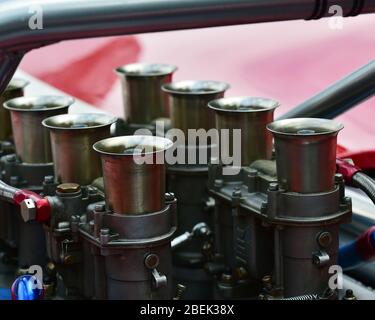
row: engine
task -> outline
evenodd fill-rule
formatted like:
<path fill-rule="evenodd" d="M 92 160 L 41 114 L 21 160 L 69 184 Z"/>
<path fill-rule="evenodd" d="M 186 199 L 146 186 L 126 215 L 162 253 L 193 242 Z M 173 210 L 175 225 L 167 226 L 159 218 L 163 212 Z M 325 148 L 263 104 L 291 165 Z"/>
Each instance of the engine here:
<path fill-rule="evenodd" d="M 15 276 L 33 274 L 33 270 L 40 268 L 43 276 L 39 281 L 47 299 L 122 299 L 126 300 L 215 299 L 310 300 L 343 299 L 339 280 L 349 256 L 356 253 L 351 247 L 340 248 L 340 227 L 351 222 L 353 204 L 345 192 L 348 178 L 360 174 L 370 185 L 373 181 L 350 163 L 336 159 L 337 136 L 344 127 L 336 121 L 317 118 L 293 118 L 274 120 L 274 112 L 280 103 L 269 98 L 251 97 L 224 97 L 229 84 L 217 81 L 173 81 L 174 66 L 158 64 L 131 64 L 117 69 L 122 85 L 125 118 L 120 119 L 104 114 L 85 113 L 77 114 L 68 113 L 69 106 L 74 103 L 73 99 L 60 96 L 23 97 L 24 80 L 13 80 L 0 99 L 4 106 L 1 110 L 1 193 L 0 232 L 3 254 L 2 263 L 12 267 Z M 371 231 L 362 236 L 362 249 L 371 255 L 374 250 Z M 355 292 L 349 291 L 343 298 L 355 300 Z"/>

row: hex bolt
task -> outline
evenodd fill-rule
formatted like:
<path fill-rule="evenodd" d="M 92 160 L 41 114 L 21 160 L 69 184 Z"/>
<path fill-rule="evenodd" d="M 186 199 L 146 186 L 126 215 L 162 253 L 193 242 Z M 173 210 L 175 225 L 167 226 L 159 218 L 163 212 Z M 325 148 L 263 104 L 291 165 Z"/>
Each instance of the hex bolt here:
<path fill-rule="evenodd" d="M 237 188 L 233 191 L 232 196 L 235 197 L 240 197 L 242 196 L 242 192 L 241 192 L 240 188 Z"/>
<path fill-rule="evenodd" d="M 271 191 L 278 191 L 279 187 L 278 183 L 273 182 L 269 184 L 269 186 L 268 190 Z"/>
<path fill-rule="evenodd" d="M 257 170 L 253 168 L 249 168 L 248 172 L 248 176 L 249 178 L 253 178 L 257 176 L 258 175 L 258 171 Z"/>
<path fill-rule="evenodd" d="M 98 193 L 98 189 L 96 187 L 92 186 L 88 186 L 87 190 L 88 190 L 89 195 L 94 195 Z"/>
<path fill-rule="evenodd" d="M 57 191 L 61 193 L 67 194 L 70 193 L 74 193 L 80 191 L 81 188 L 79 184 L 73 183 L 64 183 L 57 186 Z"/>
<path fill-rule="evenodd" d="M 95 212 L 104 212 L 105 210 L 105 205 L 103 204 L 96 204 L 94 208 Z"/>
<path fill-rule="evenodd" d="M 262 202 L 261 205 L 260 210 L 261 214 L 262 212 L 263 214 L 267 212 L 267 206 L 268 208 L 267 202 Z"/>
<path fill-rule="evenodd" d="M 271 275 L 267 275 L 263 277 L 262 280 L 263 287 L 267 290 L 272 290 L 273 286 L 272 280 L 272 276 Z"/>
<path fill-rule="evenodd" d="M 109 235 L 109 229 L 107 228 L 104 228 L 100 229 L 100 235 Z"/>
<path fill-rule="evenodd" d="M 235 269 L 235 272 L 237 279 L 242 280 L 248 279 L 249 275 L 247 270 L 243 267 L 239 267 Z"/>
<path fill-rule="evenodd" d="M 70 227 L 72 232 L 78 232 L 80 217 L 78 216 L 72 216 L 71 219 Z"/>
<path fill-rule="evenodd" d="M 99 237 L 101 245 L 102 244 L 107 244 L 109 242 L 110 234 L 110 230 L 107 228 L 102 228 L 101 230 L 100 228 L 100 233 Z"/>
<path fill-rule="evenodd" d="M 93 233 L 95 228 L 95 224 L 93 220 L 89 221 L 89 229 L 91 233 Z"/>
<path fill-rule="evenodd" d="M 44 178 L 44 183 L 47 184 L 53 184 L 54 182 L 54 176 L 50 175 L 46 176 Z"/>
<path fill-rule="evenodd" d="M 335 182 L 338 183 L 342 183 L 344 180 L 343 175 L 340 173 L 336 173 L 334 177 Z"/>
<path fill-rule="evenodd" d="M 351 289 L 347 289 L 349 290 L 346 290 L 345 297 L 344 295 L 343 300 L 357 300 L 357 299 L 352 290 Z"/>
<path fill-rule="evenodd" d="M 216 188 L 220 188 L 222 187 L 224 183 L 222 179 L 215 179 L 214 182 L 214 187 Z"/>
<path fill-rule="evenodd" d="M 145 266 L 149 269 L 154 269 L 158 267 L 160 261 L 158 255 L 151 253 L 147 255 L 144 261 Z"/>
<path fill-rule="evenodd" d="M 46 265 L 46 269 L 47 273 L 51 275 L 56 273 L 56 267 L 54 263 L 52 262 L 48 262 L 47 267 Z"/>
<path fill-rule="evenodd" d="M 222 273 L 221 277 L 221 281 L 223 281 L 223 282 L 228 284 L 232 283 L 233 279 L 232 272 L 230 270 L 226 270 Z"/>
<path fill-rule="evenodd" d="M 326 248 L 331 245 L 332 241 L 332 236 L 330 232 L 324 231 L 318 234 L 317 241 L 320 246 L 324 248 Z"/>

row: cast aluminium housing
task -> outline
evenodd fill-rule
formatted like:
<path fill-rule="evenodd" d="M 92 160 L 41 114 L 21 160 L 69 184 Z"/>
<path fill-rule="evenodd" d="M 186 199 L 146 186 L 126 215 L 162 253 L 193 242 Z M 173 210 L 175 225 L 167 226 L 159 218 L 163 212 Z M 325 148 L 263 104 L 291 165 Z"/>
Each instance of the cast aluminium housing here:
<path fill-rule="evenodd" d="M 159 0 L 60 0 L 53 1 L 45 0 L 34 0 L 12 1 L 5 0 L 0 2 L 0 93 L 4 90 L 14 73 L 24 54 L 35 48 L 63 40 L 93 37 L 119 35 L 196 28 L 242 24 L 299 19 L 317 19 L 329 15 L 329 6 L 333 4 L 328 0 Z M 337 0 L 333 3 L 342 7 L 344 16 L 353 16 L 363 13 L 375 13 L 375 0 Z M 42 26 L 35 24 L 30 29 L 30 17 L 42 15 Z"/>

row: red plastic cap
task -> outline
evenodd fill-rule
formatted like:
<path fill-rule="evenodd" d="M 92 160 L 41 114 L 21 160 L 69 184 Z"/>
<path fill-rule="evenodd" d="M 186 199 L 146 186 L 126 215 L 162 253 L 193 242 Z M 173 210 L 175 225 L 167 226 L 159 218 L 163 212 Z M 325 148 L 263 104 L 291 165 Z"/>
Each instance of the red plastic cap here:
<path fill-rule="evenodd" d="M 48 222 L 51 216 L 51 208 L 50 204 L 47 199 L 42 197 L 34 192 L 27 190 L 20 190 L 14 195 L 13 199 L 15 203 L 19 205 L 21 204 L 23 200 L 28 199 L 29 199 L 33 200 L 36 206 L 36 221 L 43 223 Z"/>

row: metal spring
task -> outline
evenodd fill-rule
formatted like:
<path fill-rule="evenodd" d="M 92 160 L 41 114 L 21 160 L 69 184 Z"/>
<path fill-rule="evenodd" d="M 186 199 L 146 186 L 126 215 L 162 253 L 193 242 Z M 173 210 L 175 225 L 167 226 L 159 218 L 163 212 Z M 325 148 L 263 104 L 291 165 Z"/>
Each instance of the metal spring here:
<path fill-rule="evenodd" d="M 316 294 L 308 294 L 304 295 L 298 296 L 286 298 L 280 299 L 283 300 L 291 300 L 300 301 L 315 300 L 319 300 L 319 296 Z"/>

